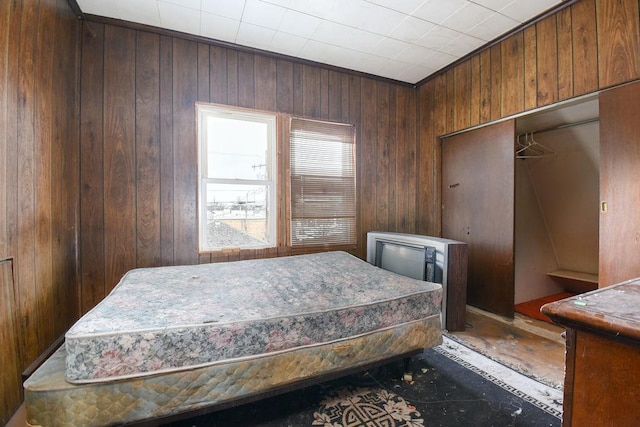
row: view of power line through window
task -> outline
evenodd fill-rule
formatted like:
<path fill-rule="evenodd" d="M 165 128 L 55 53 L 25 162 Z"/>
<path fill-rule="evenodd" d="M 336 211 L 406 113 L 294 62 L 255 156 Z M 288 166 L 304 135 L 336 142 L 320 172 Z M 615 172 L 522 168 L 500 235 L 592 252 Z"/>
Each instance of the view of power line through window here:
<path fill-rule="evenodd" d="M 202 186 L 201 190 L 204 201 L 201 222 L 205 232 L 201 239 L 201 247 L 208 249 L 225 248 L 262 247 L 275 245 L 274 219 L 270 218 L 275 190 L 272 174 L 273 169 L 271 152 L 275 131 L 275 118 L 263 115 L 240 112 L 225 116 L 210 114 L 205 118 L 205 140 L 201 141 L 202 169 Z"/>
<path fill-rule="evenodd" d="M 355 245 L 357 236 L 356 204 L 355 129 L 351 124 L 327 122 L 209 104 L 198 104 L 199 177 L 199 250 L 204 251 L 273 247 L 284 244 L 294 247 L 303 247 L 335 245 Z M 277 157 L 276 138 L 277 133 L 287 136 L 288 141 L 280 141 L 289 163 L 278 175 L 276 168 Z M 277 130 L 278 123 L 289 128 Z"/>

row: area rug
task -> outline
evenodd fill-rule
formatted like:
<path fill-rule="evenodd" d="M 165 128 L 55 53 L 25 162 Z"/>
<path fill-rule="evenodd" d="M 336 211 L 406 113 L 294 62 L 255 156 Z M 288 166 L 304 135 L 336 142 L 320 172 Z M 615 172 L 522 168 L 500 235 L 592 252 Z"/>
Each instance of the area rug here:
<path fill-rule="evenodd" d="M 254 426 L 270 427 L 297 426 L 346 427 L 411 427 L 434 426 L 560 426 L 562 411 L 562 391 L 547 386 L 510 369 L 477 353 L 470 349 L 445 337 L 442 345 L 426 351 L 412 359 L 409 374 L 402 371 L 402 363 L 392 364 L 363 376 L 349 377 L 305 389 L 215 413 L 169 424 L 173 427 Z"/>

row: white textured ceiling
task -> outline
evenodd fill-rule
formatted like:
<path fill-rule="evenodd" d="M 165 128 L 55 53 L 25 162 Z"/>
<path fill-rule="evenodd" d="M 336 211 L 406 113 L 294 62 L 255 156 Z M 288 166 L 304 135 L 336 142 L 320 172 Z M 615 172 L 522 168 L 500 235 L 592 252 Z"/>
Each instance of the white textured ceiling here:
<path fill-rule="evenodd" d="M 182 32 L 249 47 L 328 64 L 410 83 L 415 83 L 536 16 L 560 4 L 562 0 L 300 0 L 76 0 L 83 13 L 129 21 Z"/>

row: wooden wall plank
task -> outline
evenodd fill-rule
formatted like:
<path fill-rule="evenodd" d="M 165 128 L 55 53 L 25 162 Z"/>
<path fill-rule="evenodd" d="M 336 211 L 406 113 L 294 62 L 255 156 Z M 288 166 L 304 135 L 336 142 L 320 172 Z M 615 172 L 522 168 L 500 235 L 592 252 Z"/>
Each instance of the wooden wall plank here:
<path fill-rule="evenodd" d="M 269 111 L 276 111 L 277 107 L 277 76 L 276 78 L 277 69 L 276 60 L 272 58 L 259 55 L 255 56 L 255 107 L 260 110 Z"/>
<path fill-rule="evenodd" d="M 389 206 L 390 202 L 389 168 L 390 136 L 389 131 L 390 119 L 389 115 L 390 105 L 390 100 L 389 85 L 384 83 L 377 83 L 376 86 L 377 115 L 379 119 L 377 123 L 375 147 L 376 172 L 373 178 L 375 181 L 375 221 L 374 230 L 384 230 L 388 228 L 389 224 Z"/>
<path fill-rule="evenodd" d="M 81 143 L 80 154 L 82 160 L 80 164 L 81 197 L 80 244 L 84 255 L 80 258 L 81 282 L 81 311 L 85 313 L 102 299 L 106 294 L 105 275 L 104 230 L 104 196 L 103 125 L 104 33 L 104 25 L 93 23 L 83 23 L 81 97 Z"/>
<path fill-rule="evenodd" d="M 470 96 L 470 125 L 475 126 L 481 123 L 480 113 L 481 109 L 481 64 L 479 55 L 475 55 L 470 60 L 471 95 Z"/>
<path fill-rule="evenodd" d="M 302 114 L 306 117 L 313 117 L 322 118 L 322 106 L 320 69 L 309 65 L 303 65 L 302 79 L 303 103 L 303 109 Z"/>
<path fill-rule="evenodd" d="M 135 177 L 135 95 L 136 91 L 135 70 L 135 31 L 107 25 L 105 26 L 104 69 L 104 215 L 105 278 L 107 293 L 111 290 L 125 273 L 136 266 L 136 196 Z"/>
<path fill-rule="evenodd" d="M 328 72 L 328 83 L 327 81 L 328 88 L 327 92 L 328 100 L 328 112 L 327 117 L 329 120 L 338 122 L 342 121 L 342 99 L 343 101 L 342 92 L 342 74 L 336 71 L 332 70 Z"/>
<path fill-rule="evenodd" d="M 173 136 L 174 210 L 173 214 L 174 226 L 174 262 L 181 264 L 195 264 L 198 260 L 196 251 L 197 245 L 197 234 L 195 189 L 197 188 L 196 154 L 194 105 L 197 97 L 197 43 L 175 38 L 173 42 Z M 232 55 L 228 55 L 227 60 L 231 59 Z M 230 89 L 235 84 L 230 83 Z M 230 72 L 229 77 L 233 74 L 239 74 Z"/>
<path fill-rule="evenodd" d="M 17 165 L 18 169 L 17 180 L 17 206 L 18 210 L 17 225 L 19 232 L 17 239 L 17 256 L 14 266 L 17 279 L 20 283 L 19 307 L 21 320 L 20 329 L 25 334 L 22 343 L 22 356 L 27 360 L 34 360 L 38 354 L 39 333 L 43 333 L 41 314 L 38 310 L 37 297 L 37 283 L 35 274 L 36 262 L 35 246 L 36 214 L 35 200 L 36 192 L 35 145 L 36 96 L 35 89 L 35 78 L 37 31 L 32 30 L 31 23 L 37 21 L 38 3 L 25 3 L 21 16 L 18 57 L 19 61 L 17 88 L 18 103 L 17 108 Z"/>
<path fill-rule="evenodd" d="M 537 107 L 537 37 L 536 26 L 533 25 L 524 30 L 524 109 L 527 110 L 533 109 Z"/>
<path fill-rule="evenodd" d="M 573 85 L 574 76 L 573 69 L 573 48 L 572 33 L 571 8 L 567 8 L 557 13 L 557 26 L 558 48 L 558 99 L 563 100 L 573 97 L 574 88 Z"/>
<path fill-rule="evenodd" d="M 294 109 L 293 104 L 294 95 L 293 82 L 293 62 L 278 59 L 276 63 L 276 111 L 284 113 L 293 113 Z"/>
<path fill-rule="evenodd" d="M 417 102 L 419 124 L 418 125 L 418 134 L 419 140 L 417 162 L 418 166 L 417 207 L 417 225 L 416 232 L 419 234 L 430 235 L 433 231 L 433 219 L 436 215 L 432 196 L 436 190 L 434 186 L 435 176 L 434 171 L 437 167 L 434 162 L 436 150 L 434 146 L 433 123 L 434 106 L 435 80 L 430 80 L 425 84 L 418 87 Z M 478 100 L 478 110 L 480 103 Z"/>
<path fill-rule="evenodd" d="M 404 117 L 406 118 L 404 123 L 400 120 L 396 120 L 397 126 L 403 127 L 405 130 L 403 137 L 403 141 L 408 147 L 408 163 L 402 167 L 407 169 L 407 186 L 408 190 L 407 199 L 407 226 L 402 231 L 409 233 L 415 233 L 416 229 L 416 216 L 417 190 L 416 186 L 417 170 L 417 122 L 416 99 L 416 91 L 405 86 L 397 88 L 405 107 L 406 113 Z"/>
<path fill-rule="evenodd" d="M 161 36 L 159 48 L 159 76 L 160 86 L 159 97 L 160 131 L 160 215 L 161 265 L 174 265 L 174 248 L 174 174 L 173 157 L 174 153 L 173 136 L 173 39 L 167 36 Z M 213 69 L 210 76 L 216 84 L 210 84 L 212 99 L 219 100 L 218 96 L 223 96 L 226 101 L 226 77 L 223 91 L 218 83 L 218 76 Z M 224 76 L 226 76 L 226 60 L 223 64 Z"/>
<path fill-rule="evenodd" d="M 198 43 L 198 56 L 197 71 L 198 75 L 197 82 L 197 101 L 202 102 L 209 103 L 210 101 L 210 49 L 209 45 L 204 43 Z"/>
<path fill-rule="evenodd" d="M 5 30 L 0 38 L 0 51 L 4 64 L 0 64 L 0 79 L 4 88 L 3 95 L 0 99 L 0 116 L 5 120 L 0 131 L 0 142 L 4 156 L 2 160 L 6 179 L 0 179 L 4 208 L 0 213 L 4 223 L 2 240 L 4 253 L 1 257 L 11 260 L 12 265 L 3 265 L 3 273 L 7 273 L 7 268 L 11 267 L 15 272 L 15 257 L 18 252 L 18 217 L 19 213 L 18 202 L 18 133 L 18 111 L 19 95 L 17 90 L 20 65 L 18 60 L 20 49 L 20 38 L 21 18 L 24 2 L 2 2 L 0 6 L 0 21 L 7 24 L 1 27 Z M 21 292 L 21 282 L 13 273 L 11 278 L 3 276 L 2 301 L 3 341 L 6 345 L 0 350 L 5 371 L 10 377 L 0 383 L 2 394 L 2 412 L 0 417 L 7 422 L 22 400 L 22 389 L 20 384 L 15 382 L 23 368 L 24 352 L 24 335 L 21 330 L 23 322 L 21 308 L 18 302 Z"/>
<path fill-rule="evenodd" d="M 574 73 L 573 71 L 574 93 L 577 96 L 595 91 L 598 87 L 597 45 L 596 36 L 597 36 L 595 6 L 595 0 L 581 0 L 571 6 L 572 21 L 573 63 Z"/>
<path fill-rule="evenodd" d="M 329 116 L 329 70 L 322 68 L 319 69 L 320 73 L 320 113 L 318 117 L 326 120 Z"/>
<path fill-rule="evenodd" d="M 362 79 L 357 76 L 349 75 L 349 112 L 350 122 L 356 126 L 356 158 L 358 175 L 356 184 L 357 192 L 357 204 L 359 212 L 359 218 L 362 218 L 363 207 L 362 205 L 363 173 L 362 148 L 366 140 L 363 136 L 363 121 L 362 102 L 361 98 L 362 94 Z M 366 259 L 366 232 L 361 219 L 358 224 L 359 231 L 358 236 L 359 249 L 357 255 Z"/>
<path fill-rule="evenodd" d="M 402 91 L 398 91 L 396 100 L 397 104 L 396 109 L 396 121 L 398 126 L 396 132 L 397 147 L 396 156 L 396 207 L 397 205 L 395 230 L 399 232 L 410 232 L 411 228 L 411 216 L 409 211 L 409 207 L 411 195 L 410 182 L 410 178 L 414 172 L 412 165 L 412 155 L 411 146 L 406 137 L 410 124 L 408 118 L 410 112 L 405 98 L 406 93 Z M 453 73 L 447 79 L 447 89 L 449 92 L 449 80 L 453 78 Z"/>
<path fill-rule="evenodd" d="M 362 109 L 362 125 L 359 142 L 360 154 L 358 158 L 360 159 L 360 176 L 361 188 L 360 223 L 362 228 L 361 239 L 366 239 L 366 232 L 375 229 L 376 223 L 376 188 L 372 185 L 364 185 L 364 183 L 376 182 L 376 147 L 377 133 L 376 118 L 377 96 L 376 84 L 373 80 L 363 79 L 362 82 L 361 101 Z"/>
<path fill-rule="evenodd" d="M 160 155 L 160 37 L 154 34 L 137 32 L 136 43 L 135 119 L 136 131 L 135 135 L 136 221 L 136 235 L 137 239 L 136 256 L 136 267 L 144 267 L 159 265 L 161 258 L 161 188 L 158 184 L 161 178 Z M 200 88 L 205 91 L 208 98 L 209 91 L 207 74 L 207 85 Z M 206 55 L 206 66 L 208 71 L 209 59 Z"/>
<path fill-rule="evenodd" d="M 226 75 L 227 79 L 227 83 L 226 87 L 227 93 L 227 104 L 233 106 L 238 106 L 239 93 L 238 58 L 238 51 L 227 49 L 226 51 L 227 55 L 226 59 L 227 71 Z"/>
<path fill-rule="evenodd" d="M 341 121 L 345 123 L 353 123 L 350 114 L 350 99 L 351 101 L 350 92 L 350 76 L 347 74 L 342 74 L 341 79 L 342 80 L 341 85 Z"/>
<path fill-rule="evenodd" d="M 538 83 L 537 102 L 538 106 L 544 106 L 558 101 L 558 58 L 557 35 L 556 15 L 552 15 L 536 24 L 537 40 L 537 60 L 538 74 L 537 79 Z"/>
<path fill-rule="evenodd" d="M 491 68 L 490 72 L 491 80 L 491 120 L 495 120 L 502 117 L 502 70 L 501 49 L 501 45 L 498 44 L 490 48 L 490 60 Z"/>
<path fill-rule="evenodd" d="M 523 33 L 520 32 L 504 40 L 501 44 L 502 78 L 502 116 L 508 116 L 521 111 L 524 109 L 524 42 Z"/>
<path fill-rule="evenodd" d="M 209 74 L 210 78 L 210 100 L 212 103 L 227 104 L 227 49 L 219 46 L 210 46 L 210 61 L 209 66 L 210 70 Z"/>
<path fill-rule="evenodd" d="M 294 63 L 292 73 L 293 79 L 292 83 L 293 93 L 293 104 L 292 114 L 299 116 L 304 116 L 304 103 L 303 72 L 304 68 L 302 64 L 298 63 Z"/>
<path fill-rule="evenodd" d="M 48 0 L 48 6 L 57 17 L 53 49 L 54 55 L 52 86 L 53 135 L 51 164 L 56 166 L 52 169 L 52 181 L 60 184 L 50 186 L 52 194 L 53 272 L 54 301 L 48 311 L 53 311 L 54 337 L 60 337 L 80 315 L 79 299 L 78 232 L 80 206 L 79 163 L 80 141 L 78 132 L 80 120 L 79 87 L 81 40 L 81 24 L 74 14 L 70 12 L 68 4 L 65 0 Z M 58 307 L 66 307 L 59 311 Z"/>
<path fill-rule="evenodd" d="M 491 74 L 492 70 L 491 61 L 491 50 L 488 49 L 480 53 L 480 123 L 488 123 L 491 119 L 491 107 L 492 109 L 491 93 L 493 82 Z"/>
<path fill-rule="evenodd" d="M 7 177 L 8 149 L 8 142 L 11 138 L 9 132 L 9 73 L 9 53 L 10 49 L 9 40 L 9 31 L 0 31 L 0 176 Z M 9 203 L 7 196 L 9 188 L 8 181 L 4 179 L 0 181 L 0 258 L 8 257 L 10 253 L 8 238 L 8 220 L 7 215 Z M 0 4 L 0 28 L 9 29 L 10 23 L 12 4 L 9 2 L 4 2 Z"/>
<path fill-rule="evenodd" d="M 20 376 L 22 368 L 21 363 L 18 337 L 21 333 L 18 327 L 18 322 L 16 316 L 17 311 L 13 277 L 13 259 L 0 259 L 0 323 L 3 327 L 0 331 L 0 341 L 4 344 L 0 354 L 0 364 L 3 370 L 3 380 L 0 386 L 1 393 L 0 406 L 0 421 L 3 425 L 7 424 L 12 415 L 18 408 L 22 400 L 19 392 L 22 387 Z"/>
<path fill-rule="evenodd" d="M 471 69 L 471 61 L 465 61 L 454 67 L 454 90 L 455 94 L 454 129 L 459 130 L 469 127 L 471 123 L 471 109 L 472 105 L 471 100 L 471 88 L 472 84 Z"/>
<path fill-rule="evenodd" d="M 596 1 L 598 56 L 599 87 L 603 88 L 635 79 L 640 76 L 640 35 L 638 29 L 640 27 L 639 6 L 637 1 L 627 0 L 609 0 L 607 1 Z"/>
<path fill-rule="evenodd" d="M 55 119 L 52 76 L 54 72 L 53 63 L 53 50 L 48 42 L 49 38 L 56 37 L 54 11 L 49 2 L 41 1 L 38 13 L 38 26 L 37 43 L 35 56 L 36 60 L 35 84 L 36 104 L 35 117 L 34 168 L 35 176 L 49 178 L 43 183 L 35 186 L 35 255 L 38 259 L 35 263 L 35 269 L 37 297 L 37 309 L 40 314 L 40 342 L 52 342 L 56 339 L 55 332 L 55 316 L 52 309 L 54 298 L 53 258 L 52 195 L 52 186 L 50 182 L 52 175 L 52 159 L 54 151 L 58 151 L 54 145 Z"/>
<path fill-rule="evenodd" d="M 394 85 L 390 85 L 389 91 L 389 106 L 388 110 L 389 118 L 389 125 L 388 134 L 390 139 L 388 146 L 388 173 L 387 177 L 388 186 L 387 229 L 391 231 L 396 231 L 395 224 L 397 223 L 398 209 L 397 203 L 398 197 L 398 190 L 395 186 L 398 167 L 399 166 L 397 160 L 399 147 L 396 143 L 399 126 L 398 122 L 393 118 L 397 117 L 398 101 L 398 87 Z"/>
<path fill-rule="evenodd" d="M 238 105 L 247 108 L 255 108 L 255 75 L 254 54 L 243 52 L 238 52 L 238 68 L 237 72 L 238 78 Z"/>
<path fill-rule="evenodd" d="M 455 125 L 456 109 L 455 88 L 456 84 L 454 70 L 453 68 L 445 73 L 446 83 L 446 132 L 449 133 L 454 132 L 456 129 Z"/>
<path fill-rule="evenodd" d="M 441 74 L 435 78 L 434 101 L 434 112 L 433 117 L 434 121 L 433 126 L 435 135 L 445 135 L 447 128 L 446 124 L 447 116 L 447 82 L 445 74 Z"/>

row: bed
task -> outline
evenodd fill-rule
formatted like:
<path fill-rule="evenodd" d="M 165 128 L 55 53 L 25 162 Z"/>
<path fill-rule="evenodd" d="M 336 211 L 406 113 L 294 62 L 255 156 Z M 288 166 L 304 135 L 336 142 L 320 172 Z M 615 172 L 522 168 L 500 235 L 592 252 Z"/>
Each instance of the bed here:
<path fill-rule="evenodd" d="M 185 413 L 198 413 L 252 400 L 265 394 L 284 391 L 414 354 L 441 342 L 441 285 L 410 279 L 375 267 L 345 252 L 328 252 L 317 254 L 213 264 L 136 269 L 128 272 L 106 298 L 77 322 L 65 335 L 65 343 L 24 383 L 27 423 L 36 426 L 95 426 L 129 424 L 153 420 L 157 423 Z"/>

